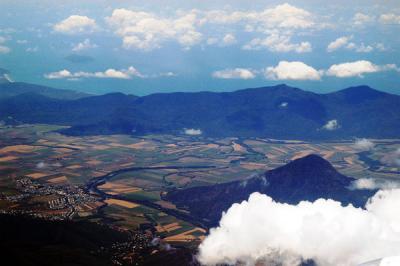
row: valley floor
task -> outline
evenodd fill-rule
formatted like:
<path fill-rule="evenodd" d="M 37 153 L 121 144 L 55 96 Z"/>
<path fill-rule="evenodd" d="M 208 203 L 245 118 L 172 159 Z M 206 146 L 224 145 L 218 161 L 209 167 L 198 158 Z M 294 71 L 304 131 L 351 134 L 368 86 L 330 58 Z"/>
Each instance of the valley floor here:
<path fill-rule="evenodd" d="M 182 210 L 164 199 L 163 195 L 171 189 L 207 185 L 243 179 L 256 175 L 312 153 L 321 155 L 328 160 L 343 174 L 358 178 L 373 178 L 379 180 L 400 180 L 400 168 L 383 163 L 382 159 L 400 147 L 400 140 L 374 140 L 376 148 L 372 151 L 359 151 L 354 145 L 354 140 L 323 142 L 307 142 L 295 140 L 279 140 L 256 138 L 247 139 L 233 138 L 214 139 L 197 136 L 148 135 L 143 137 L 123 135 L 107 135 L 78 137 L 69 137 L 53 132 L 61 127 L 45 125 L 21 125 L 13 127 L 6 126 L 0 127 L 0 211 L 7 213 L 27 213 L 49 219 L 81 219 L 105 223 L 122 229 L 148 231 L 154 236 L 162 238 L 163 242 L 179 246 L 196 247 L 205 236 L 207 228 L 197 221 L 191 220 L 186 210 Z"/>

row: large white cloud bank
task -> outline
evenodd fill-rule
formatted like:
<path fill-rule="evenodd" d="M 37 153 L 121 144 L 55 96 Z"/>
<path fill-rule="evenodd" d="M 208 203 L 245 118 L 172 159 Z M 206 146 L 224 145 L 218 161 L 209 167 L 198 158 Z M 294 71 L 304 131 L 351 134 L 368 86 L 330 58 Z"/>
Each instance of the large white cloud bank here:
<path fill-rule="evenodd" d="M 400 200 L 400 189 L 380 191 L 370 199 L 364 209 L 347 206 L 343 206 L 337 201 L 320 199 L 314 202 L 301 202 L 297 205 L 291 205 L 274 202 L 270 197 L 257 193 L 253 193 L 248 200 L 231 206 L 221 219 L 219 227 L 210 230 L 210 233 L 199 247 L 199 261 L 205 265 L 215 265 L 219 263 L 253 265 L 260 263 L 265 263 L 259 265 L 277 265 L 290 266 L 297 265 L 303 260 L 312 259 L 320 266 L 345 266 L 356 265 L 376 259 L 400 254 L 400 216 L 399 212 Z"/>

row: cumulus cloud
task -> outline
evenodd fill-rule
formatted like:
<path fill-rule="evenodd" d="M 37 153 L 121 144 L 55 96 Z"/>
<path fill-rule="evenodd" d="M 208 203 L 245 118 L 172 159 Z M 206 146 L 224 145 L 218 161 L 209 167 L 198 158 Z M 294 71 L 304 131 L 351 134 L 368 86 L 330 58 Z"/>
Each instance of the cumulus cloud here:
<path fill-rule="evenodd" d="M 310 42 L 292 43 L 291 40 L 291 34 L 287 35 L 274 32 L 264 39 L 260 38 L 254 38 L 248 43 L 243 46 L 243 50 L 259 50 L 264 48 L 269 50 L 273 52 L 289 52 L 304 53 L 312 51 L 312 46 Z"/>
<path fill-rule="evenodd" d="M 366 45 L 363 43 L 362 43 L 359 45 L 358 45 L 354 43 L 349 43 L 349 46 L 348 44 L 347 49 L 353 49 L 357 52 L 364 53 L 368 53 L 373 51 L 374 49 L 375 48 L 371 45 Z"/>
<path fill-rule="evenodd" d="M 393 13 L 385 13 L 387 14 L 383 14 L 379 17 L 379 21 L 384 24 L 400 24 L 400 15 L 397 15 Z"/>
<path fill-rule="evenodd" d="M 268 196 L 257 193 L 251 194 L 248 200 L 241 203 L 233 204 L 227 212 L 223 214 L 218 227 L 211 229 L 209 234 L 199 247 L 199 261 L 205 265 L 230 264 L 241 263 L 247 265 L 255 265 L 258 261 L 268 265 L 279 265 L 288 266 L 299 265 L 302 260 L 312 259 L 320 266 L 345 266 L 356 265 L 379 258 L 400 254 L 400 217 L 398 213 L 398 207 L 400 203 L 400 190 L 380 191 L 370 199 L 364 209 L 356 208 L 351 205 L 343 206 L 337 201 L 321 199 L 311 202 L 302 201 L 297 205 L 284 204 L 275 202 Z"/>
<path fill-rule="evenodd" d="M 134 77 L 144 78 L 145 76 L 140 73 L 137 69 L 131 66 L 127 69 L 117 70 L 112 68 L 108 69 L 103 72 L 82 72 L 84 71 L 76 72 L 71 72 L 65 69 L 57 72 L 53 72 L 48 74 L 45 74 L 45 78 L 50 79 L 67 79 L 71 80 L 85 78 L 102 78 L 125 79 L 130 79 Z"/>
<path fill-rule="evenodd" d="M 226 34 L 220 38 L 216 37 L 211 37 L 206 40 L 206 44 L 209 45 L 216 45 L 222 47 L 229 46 L 234 44 L 238 42 L 234 34 L 230 33 L 228 33 Z"/>
<path fill-rule="evenodd" d="M 224 79 L 252 79 L 256 77 L 255 73 L 250 69 L 242 68 L 235 68 L 233 69 L 226 69 L 213 72 L 212 76 L 215 78 Z"/>
<path fill-rule="evenodd" d="M 329 44 L 327 47 L 327 51 L 330 52 L 332 52 L 340 48 L 345 46 L 349 41 L 352 37 L 350 36 L 343 36 L 341 37 L 340 37 L 330 43 Z"/>
<path fill-rule="evenodd" d="M 53 26 L 54 31 L 61 33 L 68 34 L 88 33 L 91 32 L 95 31 L 97 29 L 97 25 L 95 20 L 90 18 L 86 16 L 74 15 L 72 15 L 58 23 Z"/>
<path fill-rule="evenodd" d="M 372 62 L 364 60 L 358 60 L 360 61 L 349 62 L 338 64 L 333 65 L 326 71 L 326 75 L 331 76 L 335 76 L 341 78 L 353 77 L 357 76 L 362 78 L 364 74 L 368 73 L 372 73 L 384 71 L 389 70 L 398 70 L 397 66 L 393 64 L 389 64 L 381 66 L 373 64 Z"/>
<path fill-rule="evenodd" d="M 224 45 L 231 45 L 237 42 L 237 41 L 234 35 L 230 33 L 229 33 L 225 35 L 222 40 Z"/>
<path fill-rule="evenodd" d="M 362 13 L 359 12 L 354 15 L 352 21 L 353 19 L 353 24 L 356 26 L 362 26 L 369 23 L 373 22 L 376 19 L 374 18 L 376 17 L 372 16 Z"/>
<path fill-rule="evenodd" d="M 392 257 L 387 257 L 372 261 L 365 263 L 364 263 L 358 266 L 393 266 L 400 265 L 400 256 L 390 256 Z"/>
<path fill-rule="evenodd" d="M 358 150 L 364 151 L 368 151 L 373 149 L 375 146 L 375 145 L 372 141 L 365 138 L 360 138 L 362 139 L 357 139 L 354 144 L 354 148 Z"/>
<path fill-rule="evenodd" d="M 162 43 L 171 40 L 178 41 L 184 48 L 188 48 L 200 42 L 202 38 L 202 34 L 196 30 L 196 26 L 199 22 L 197 12 L 192 11 L 176 18 L 163 18 L 151 13 L 140 11 L 130 10 L 122 8 L 120 9 L 115 9 L 110 17 L 106 18 L 107 23 L 114 29 L 116 34 L 122 38 L 124 48 L 129 49 L 131 48 L 145 50 L 149 51 L 161 47 Z"/>
<path fill-rule="evenodd" d="M 321 78 L 322 72 L 317 70 L 310 66 L 302 62 L 296 61 L 291 62 L 285 61 L 280 61 L 276 67 L 268 67 L 265 71 L 265 76 L 267 79 L 278 80 L 320 80 Z"/>
<path fill-rule="evenodd" d="M 73 44 L 72 51 L 77 52 L 84 50 L 95 48 L 99 47 L 98 46 L 90 41 L 91 40 L 87 38 L 82 42 L 78 43 L 74 45 Z"/>
<path fill-rule="evenodd" d="M 332 131 L 340 128 L 340 126 L 337 120 L 335 119 L 329 121 L 321 128 L 329 131 Z"/>
<path fill-rule="evenodd" d="M 295 30 L 303 30 L 317 28 L 317 24 L 314 20 L 314 16 L 306 10 L 291 5 L 287 3 L 270 8 L 267 8 L 261 11 L 255 11 L 199 10 L 195 9 L 187 11 L 178 11 L 173 15 L 167 17 L 148 12 L 122 8 L 113 10 L 112 14 L 106 18 L 108 25 L 114 30 L 115 34 L 121 37 L 124 49 L 138 49 L 147 51 L 159 48 L 169 41 L 173 41 L 177 42 L 187 49 L 199 43 L 205 38 L 207 44 L 231 45 L 237 42 L 236 37 L 230 32 L 226 32 L 226 24 L 236 24 L 241 27 L 245 27 L 245 31 L 255 31 L 261 34 L 267 34 L 267 38 L 260 38 L 259 42 L 255 39 L 244 47 L 248 49 L 255 49 L 268 48 L 272 51 L 294 51 L 299 53 L 311 51 L 311 44 L 308 42 L 292 43 L 290 40 Z M 220 30 L 224 33 L 224 37 L 218 38 L 212 37 L 204 38 L 205 34 L 201 31 L 207 27 L 214 27 L 221 26 Z M 270 33 L 275 31 L 275 35 Z"/>
<path fill-rule="evenodd" d="M 200 135 L 202 134 L 202 130 L 200 129 L 195 129 L 193 128 L 187 129 L 185 127 L 184 132 L 186 135 L 190 135 L 194 136 L 196 135 Z"/>
<path fill-rule="evenodd" d="M 314 18 L 311 13 L 304 9 L 293 6 L 287 3 L 270 8 L 267 8 L 261 11 L 251 11 L 247 12 L 241 11 L 236 11 L 230 12 L 222 10 L 213 10 L 206 13 L 204 20 L 209 23 L 224 24 L 230 24 L 242 22 L 252 25 L 260 31 L 264 31 L 267 29 L 283 28 L 281 29 L 307 29 L 315 26 Z"/>
<path fill-rule="evenodd" d="M 382 43 L 370 44 L 365 44 L 362 42 L 359 44 L 349 41 L 353 39 L 353 36 L 342 36 L 333 41 L 328 45 L 326 50 L 329 52 L 333 52 L 342 48 L 349 50 L 354 50 L 355 52 L 362 53 L 368 53 L 373 51 L 376 49 L 380 51 L 384 51 L 386 50 L 383 44 Z"/>

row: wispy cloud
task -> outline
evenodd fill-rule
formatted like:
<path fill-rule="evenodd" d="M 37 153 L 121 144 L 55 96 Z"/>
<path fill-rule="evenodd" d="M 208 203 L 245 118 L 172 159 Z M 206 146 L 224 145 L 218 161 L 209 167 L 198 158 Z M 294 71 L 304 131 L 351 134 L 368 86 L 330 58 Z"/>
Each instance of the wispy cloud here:
<path fill-rule="evenodd" d="M 81 42 L 74 45 L 73 44 L 72 51 L 77 52 L 84 50 L 95 48 L 99 47 L 98 46 L 97 44 L 92 43 L 90 39 L 86 38 L 85 40 Z"/>
<path fill-rule="evenodd" d="M 235 68 L 233 69 L 226 69 L 213 72 L 212 76 L 215 78 L 224 79 L 254 79 L 256 76 L 254 72 L 250 69 L 242 68 Z"/>

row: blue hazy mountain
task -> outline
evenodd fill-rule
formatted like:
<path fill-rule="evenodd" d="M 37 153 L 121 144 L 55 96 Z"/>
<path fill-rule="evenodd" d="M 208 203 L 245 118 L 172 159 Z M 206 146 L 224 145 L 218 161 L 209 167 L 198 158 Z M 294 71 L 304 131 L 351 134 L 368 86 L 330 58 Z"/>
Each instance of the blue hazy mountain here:
<path fill-rule="evenodd" d="M 295 204 L 305 200 L 310 201 L 314 201 L 320 198 L 336 200 L 344 204 L 352 204 L 358 207 L 363 207 L 370 196 L 371 196 L 377 191 L 365 190 L 350 190 L 348 188 L 355 179 L 350 177 L 345 176 L 336 171 L 332 165 L 326 160 L 316 155 L 308 155 L 308 156 L 295 160 L 283 166 L 266 172 L 265 175 L 253 177 L 244 181 L 236 181 L 208 186 L 202 186 L 184 189 L 180 189 L 174 190 L 168 193 L 166 198 L 174 203 L 181 208 L 187 208 L 195 218 L 204 221 L 207 225 L 215 226 L 220 219 L 222 212 L 227 210 L 234 203 L 239 203 L 244 200 L 247 200 L 250 194 L 256 192 L 266 194 L 278 202 L 284 203 Z"/>
<path fill-rule="evenodd" d="M 45 96 L 50 98 L 61 99 L 65 99 L 72 100 L 90 96 L 90 94 L 74 91 L 73 90 L 57 89 L 45 86 L 26 83 L 20 82 L 10 82 L 7 80 L 3 82 L 1 77 L 2 75 L 2 71 L 0 68 L 0 99 L 8 98 L 26 93 L 34 93 Z"/>
<path fill-rule="evenodd" d="M 39 94 L 33 91 L 0 101 L 0 119 L 10 116 L 22 122 L 59 124 L 72 126 L 62 133 L 73 135 L 108 134 L 138 134 L 157 133 L 180 134 L 184 128 L 193 128 L 202 130 L 203 136 L 218 137 L 232 136 L 245 137 L 266 137 L 284 139 L 335 139 L 359 137 L 394 138 L 400 136 L 400 96 L 381 92 L 366 86 L 352 87 L 334 93 L 318 94 L 283 85 L 240 90 L 233 92 L 160 93 L 141 97 L 119 93 L 115 93 L 72 100 L 50 98 L 44 93 Z M 330 121 L 336 121 L 337 125 L 333 128 L 323 127 Z"/>

